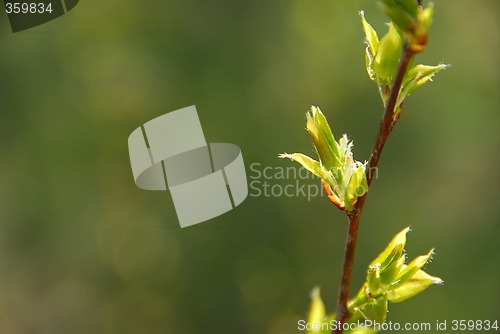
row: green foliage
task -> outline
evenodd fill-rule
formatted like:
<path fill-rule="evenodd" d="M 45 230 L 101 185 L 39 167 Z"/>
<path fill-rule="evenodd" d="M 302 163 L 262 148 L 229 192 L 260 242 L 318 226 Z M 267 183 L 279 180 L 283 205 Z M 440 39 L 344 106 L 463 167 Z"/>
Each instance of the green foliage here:
<path fill-rule="evenodd" d="M 420 293 L 433 284 L 440 284 L 444 282 L 439 278 L 431 276 L 426 273 L 421 269 L 432 257 L 433 253 L 433 249 L 426 254 L 418 257 L 406 265 L 404 248 L 406 244 L 406 235 L 410 229 L 406 228 L 396 235 L 386 248 L 370 265 L 367 272 L 366 283 L 360 291 L 350 307 L 360 308 L 367 300 L 380 298 L 382 296 L 387 297 L 387 300 L 393 302 L 400 302 L 416 295 Z"/>
<path fill-rule="evenodd" d="M 381 39 L 378 47 L 378 51 L 375 55 L 373 66 L 373 71 L 382 83 L 389 86 L 393 80 L 397 70 L 402 49 L 403 41 L 394 24 L 390 23 L 389 26 L 389 30 L 385 36 Z"/>
<path fill-rule="evenodd" d="M 408 44 L 411 38 L 416 38 L 415 36 L 404 32 L 407 31 L 406 24 L 393 22 L 389 23 L 389 31 L 379 40 L 378 35 L 374 28 L 366 21 L 364 13 L 360 12 L 362 23 L 367 45 L 366 52 L 366 69 L 371 80 L 375 81 L 378 86 L 381 98 L 385 106 L 387 101 L 389 89 L 397 69 L 403 46 L 406 36 Z M 406 97 L 422 86 L 426 82 L 431 81 L 433 76 L 438 72 L 446 68 L 448 65 L 441 64 L 434 66 L 418 64 L 406 72 L 398 100 L 396 105 L 395 112 L 400 108 Z M 433 8 L 432 5 L 424 10 L 419 9 L 418 13 L 419 22 L 417 26 L 422 30 L 428 31 L 432 20 Z M 401 21 L 410 21 L 411 16 L 408 13 L 413 11 L 405 11 L 401 8 Z M 385 1 L 384 5 L 391 13 L 395 11 L 394 5 L 397 1 Z M 414 0 L 409 1 L 416 4 Z M 386 3 L 392 3 L 388 6 Z"/>
<path fill-rule="evenodd" d="M 352 141 L 349 141 L 346 135 L 342 136 L 339 141 L 335 140 L 330 127 L 325 117 L 319 108 L 312 106 L 306 115 L 307 120 L 306 125 L 307 130 L 312 139 L 314 146 L 319 158 L 319 162 L 303 154 L 299 153 L 288 154 L 286 153 L 280 155 L 281 158 L 288 158 L 299 163 L 310 172 L 318 177 L 322 180 L 330 200 L 338 207 L 343 210 L 349 211 L 353 210 L 358 198 L 368 191 L 368 187 L 366 179 L 366 163 L 354 160 L 352 150 Z"/>
<path fill-rule="evenodd" d="M 418 10 L 419 6 L 416 0 L 382 0 L 381 5 L 384 11 L 399 28 L 404 31 L 408 31 L 414 29 L 415 26 L 418 25 Z"/>
<path fill-rule="evenodd" d="M 442 284 L 443 280 L 438 277 L 431 276 L 421 269 L 429 262 L 433 254 L 433 249 L 424 255 L 419 256 L 409 263 L 405 265 L 405 255 L 406 235 L 411 229 L 405 228 L 395 236 L 384 250 L 370 264 L 367 271 L 366 281 L 355 297 L 348 304 L 349 311 L 353 314 L 349 322 L 353 323 L 360 319 L 369 320 L 380 324 L 385 321 L 389 302 L 398 303 L 419 294 L 434 284 Z M 315 288 L 312 294 L 312 298 L 308 321 L 312 323 L 324 323 L 336 318 L 334 314 L 326 318 L 323 303 L 319 294 L 319 288 Z M 350 333 L 369 333 L 358 330 Z M 310 333 L 324 333 L 320 331 L 314 331 Z"/>
<path fill-rule="evenodd" d="M 432 21 L 433 4 L 424 9 L 414 0 L 382 0 L 381 6 L 392 21 L 388 25 L 388 31 L 380 40 L 377 31 L 366 21 L 363 11 L 359 12 L 366 39 L 365 63 L 369 78 L 376 82 L 384 105 L 386 109 L 377 141 L 374 151 L 382 148 L 392 128 L 397 121 L 405 98 L 431 79 L 436 73 L 446 68 L 444 64 L 433 66 L 419 64 L 410 68 L 414 55 L 424 50 L 427 43 L 427 34 Z M 428 274 L 421 269 L 432 257 L 433 249 L 426 254 L 418 257 L 409 263 L 405 264 L 406 235 L 410 229 L 406 228 L 395 236 L 383 252 L 372 261 L 368 268 L 365 282 L 355 297 L 346 304 L 348 293 L 341 296 L 338 309 L 342 311 L 340 321 L 354 324 L 357 320 L 365 320 L 380 324 L 385 323 L 389 302 L 398 303 L 415 296 L 427 289 L 430 285 L 444 283 L 441 279 Z M 326 119 L 319 108 L 312 106 L 307 115 L 306 127 L 314 144 L 319 160 L 317 161 L 301 153 L 281 154 L 280 158 L 288 158 L 299 163 L 310 172 L 320 178 L 331 202 L 341 209 L 348 212 L 350 220 L 349 239 L 351 230 L 353 221 L 358 222 L 364 203 L 356 207 L 358 198 L 368 192 L 368 185 L 366 173 L 366 163 L 354 160 L 352 152 L 352 144 L 344 134 L 337 142 Z M 331 321 L 336 320 L 336 315 L 325 316 L 325 308 L 319 293 L 318 287 L 312 293 L 312 300 L 308 320 L 313 326 L 308 333 L 324 334 L 329 332 Z M 359 328 L 343 331 L 349 334 L 366 334 L 377 332 L 372 328 Z M 349 280 L 343 275 L 342 286 L 349 290 Z M 352 263 L 353 257 L 345 257 L 345 263 Z M 374 166 L 376 167 L 379 160 L 375 159 Z M 348 241 L 348 246 L 356 244 Z M 386 115 L 390 116 L 389 122 Z"/>
<path fill-rule="evenodd" d="M 427 35 L 432 22 L 433 10 L 433 5 L 432 3 L 425 9 L 419 6 L 416 0 L 382 0 L 381 5 L 386 14 L 387 14 L 398 28 L 405 33 L 409 49 L 415 53 L 419 53 L 423 51 L 427 44 Z"/>
<path fill-rule="evenodd" d="M 440 64 L 435 66 L 431 66 L 419 64 L 410 69 L 406 74 L 403 83 L 398 99 L 397 106 L 401 106 L 406 97 L 408 96 L 424 84 L 429 81 L 431 81 L 435 74 L 442 70 L 447 68 L 450 65 Z"/>
<path fill-rule="evenodd" d="M 325 309 L 324 304 L 320 296 L 320 287 L 315 287 L 311 293 L 311 302 L 308 316 L 307 321 L 310 324 L 323 324 L 325 317 Z M 321 329 L 316 329 L 312 329 L 307 331 L 308 334 L 318 333 L 322 333 Z"/>

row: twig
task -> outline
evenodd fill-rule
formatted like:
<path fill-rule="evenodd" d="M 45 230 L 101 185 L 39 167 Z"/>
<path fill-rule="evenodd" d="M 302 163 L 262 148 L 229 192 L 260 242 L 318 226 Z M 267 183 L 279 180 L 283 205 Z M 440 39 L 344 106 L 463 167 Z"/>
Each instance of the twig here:
<path fill-rule="evenodd" d="M 354 260 L 356 244 L 358 235 L 358 230 L 360 219 L 368 192 L 359 198 L 354 210 L 347 212 L 349 220 L 349 226 L 346 240 L 344 260 L 340 285 L 338 302 L 336 310 L 337 330 L 333 330 L 331 334 L 341 334 L 343 331 L 342 324 L 348 321 L 352 315 L 348 308 L 348 304 L 350 291 L 350 286 Z M 414 55 L 405 43 L 390 93 L 374 146 L 372 150 L 367 168 L 367 183 L 369 187 L 373 180 L 373 172 L 377 168 L 382 151 L 393 127 L 395 114 L 394 112 L 405 74 L 413 56 Z"/>

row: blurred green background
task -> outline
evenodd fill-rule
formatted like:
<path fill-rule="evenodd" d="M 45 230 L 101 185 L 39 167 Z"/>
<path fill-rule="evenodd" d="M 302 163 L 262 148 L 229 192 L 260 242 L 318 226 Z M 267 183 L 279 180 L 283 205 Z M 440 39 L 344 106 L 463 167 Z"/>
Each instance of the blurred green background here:
<path fill-rule="evenodd" d="M 250 196 L 238 209 L 196 226 L 180 230 L 169 192 L 142 191 L 134 186 L 128 156 L 127 137 L 139 125 L 163 114 L 195 103 L 208 141 L 234 143 L 241 147 L 247 169 L 253 163 L 274 168 L 292 167 L 291 162 L 277 159 L 278 152 L 313 152 L 305 127 L 304 113 L 312 103 L 323 108 L 337 136 L 347 132 L 354 141 L 356 158 L 362 160 L 368 157 L 382 111 L 376 87 L 367 77 L 364 66 L 364 44 L 358 11 L 364 8 L 368 20 L 381 32 L 387 20 L 372 0 L 179 1 L 150 1 L 86 0 L 58 20 L 12 35 L 5 13 L 0 16 L 0 333 L 17 334 L 143 333 L 214 334 L 238 333 L 297 334 L 297 321 L 306 317 L 310 289 L 319 284 L 329 313 L 335 307 L 347 219 L 324 198 Z M 428 50 L 416 60 L 427 64 L 448 63 L 453 65 L 410 97 L 386 149 L 363 215 L 354 273 L 353 291 L 363 283 L 367 265 L 397 232 L 409 225 L 414 226 L 407 245 L 409 259 L 436 247 L 436 257 L 426 270 L 446 281 L 403 303 L 390 305 L 388 320 L 395 322 L 432 322 L 457 319 L 500 319 L 500 208 L 498 204 L 499 168 L 499 1 L 438 1 Z M 269 180 L 275 184 L 285 184 L 291 180 Z"/>

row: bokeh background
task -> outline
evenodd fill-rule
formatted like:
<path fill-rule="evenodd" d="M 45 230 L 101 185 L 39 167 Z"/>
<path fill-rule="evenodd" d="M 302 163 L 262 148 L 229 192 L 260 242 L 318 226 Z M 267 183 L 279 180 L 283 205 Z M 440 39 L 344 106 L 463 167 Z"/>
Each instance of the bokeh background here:
<path fill-rule="evenodd" d="M 241 147 L 247 169 L 253 162 L 274 169 L 293 165 L 276 157 L 282 151 L 314 154 L 306 131 L 304 113 L 311 104 L 320 106 L 329 119 L 336 134 L 348 133 L 355 142 L 355 156 L 362 161 L 369 155 L 382 110 L 375 86 L 365 74 L 363 36 L 357 11 L 364 9 L 368 20 L 381 32 L 386 20 L 374 0 L 174 1 L 86 0 L 58 20 L 12 35 L 5 13 L 0 16 L 0 334 L 168 333 L 189 334 L 298 334 L 297 321 L 306 317 L 310 289 L 319 284 L 329 312 L 335 307 L 347 219 L 323 197 L 249 197 L 238 209 L 196 226 L 180 230 L 169 192 L 146 192 L 135 187 L 130 170 L 126 138 L 139 125 L 169 111 L 196 104 L 208 142 L 233 142 Z M 499 1 L 493 0 L 476 1 L 438 1 L 428 50 L 416 60 L 427 64 L 448 63 L 453 65 L 409 98 L 400 121 L 388 143 L 362 219 L 353 282 L 354 291 L 363 283 L 366 266 L 398 231 L 409 225 L 414 226 L 407 245 L 409 259 L 436 247 L 436 257 L 426 270 L 446 281 L 403 303 L 390 305 L 388 320 L 401 323 L 500 318 L 499 165 Z M 269 180 L 275 184 L 286 184 L 291 180 Z"/>

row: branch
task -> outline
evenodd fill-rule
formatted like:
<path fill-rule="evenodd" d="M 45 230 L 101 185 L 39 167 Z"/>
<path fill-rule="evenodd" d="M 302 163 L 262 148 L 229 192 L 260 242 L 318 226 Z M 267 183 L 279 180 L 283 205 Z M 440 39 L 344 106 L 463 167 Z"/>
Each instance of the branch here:
<path fill-rule="evenodd" d="M 342 324 L 348 321 L 352 315 L 347 306 L 349 299 L 351 278 L 352 274 L 359 225 L 360 219 L 368 192 L 359 197 L 355 209 L 347 213 L 349 220 L 348 234 L 346 240 L 344 260 L 340 285 L 338 302 L 336 310 L 336 319 L 339 325 L 337 330 L 332 331 L 332 334 L 341 334 L 343 331 Z M 373 180 L 373 176 L 379 162 L 382 151 L 392 130 L 395 120 L 395 114 L 394 112 L 404 77 L 414 54 L 408 47 L 407 43 L 405 43 L 390 93 L 382 119 L 380 123 L 378 134 L 373 148 L 370 157 L 367 170 L 367 183 L 369 187 Z"/>

